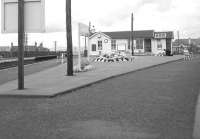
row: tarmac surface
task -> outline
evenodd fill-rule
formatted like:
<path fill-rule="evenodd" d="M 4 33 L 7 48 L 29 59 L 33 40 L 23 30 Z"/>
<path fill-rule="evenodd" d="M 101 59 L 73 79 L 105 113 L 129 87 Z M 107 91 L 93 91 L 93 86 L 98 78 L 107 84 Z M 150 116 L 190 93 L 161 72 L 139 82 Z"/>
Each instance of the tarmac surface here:
<path fill-rule="evenodd" d="M 189 61 L 179 61 L 131 73 L 104 81 L 82 89 L 54 98 L 0 98 L 0 138 L 5 139 L 192 139 L 195 115 L 195 111 L 200 88 L 200 77 L 199 73 L 200 69 L 200 58 Z"/>

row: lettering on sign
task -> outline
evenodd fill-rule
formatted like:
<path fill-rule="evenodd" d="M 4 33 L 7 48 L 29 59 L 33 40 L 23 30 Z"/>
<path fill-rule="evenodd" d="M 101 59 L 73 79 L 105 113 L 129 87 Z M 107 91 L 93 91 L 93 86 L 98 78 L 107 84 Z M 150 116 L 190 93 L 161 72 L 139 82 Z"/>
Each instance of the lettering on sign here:
<path fill-rule="evenodd" d="M 167 36 L 167 34 L 165 33 L 155 33 L 155 38 L 166 38 Z"/>

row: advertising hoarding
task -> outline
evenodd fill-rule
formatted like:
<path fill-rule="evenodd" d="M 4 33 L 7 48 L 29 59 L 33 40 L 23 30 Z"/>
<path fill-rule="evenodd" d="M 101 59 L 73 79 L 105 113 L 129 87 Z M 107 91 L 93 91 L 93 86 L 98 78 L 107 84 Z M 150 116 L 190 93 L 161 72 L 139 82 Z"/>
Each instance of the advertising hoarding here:
<path fill-rule="evenodd" d="M 44 32 L 45 32 L 45 5 L 44 0 L 24 0 L 25 22 L 25 32 L 29 33 Z M 1 22 L 1 32 L 4 33 L 17 33 L 18 31 L 18 0 L 2 0 L 1 7 Z"/>

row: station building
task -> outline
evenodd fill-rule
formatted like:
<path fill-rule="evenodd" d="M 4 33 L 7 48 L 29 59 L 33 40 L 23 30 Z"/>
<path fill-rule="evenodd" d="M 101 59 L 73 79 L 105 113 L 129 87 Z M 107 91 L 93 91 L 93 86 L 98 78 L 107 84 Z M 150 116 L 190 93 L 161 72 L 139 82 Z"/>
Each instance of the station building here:
<path fill-rule="evenodd" d="M 89 55 L 93 56 L 97 55 L 113 53 L 120 52 L 131 52 L 131 40 L 130 35 L 131 37 L 131 31 L 119 31 L 117 32 L 97 32 L 93 34 L 89 37 L 89 45 L 88 52 L 89 50 Z M 165 50 L 169 50 L 172 51 L 172 41 L 174 38 L 173 32 L 172 31 L 164 32 L 156 32 L 153 30 L 142 30 L 140 31 L 135 31 L 133 32 L 134 44 L 134 53 L 137 54 L 152 54 L 152 55 L 161 53 Z"/>

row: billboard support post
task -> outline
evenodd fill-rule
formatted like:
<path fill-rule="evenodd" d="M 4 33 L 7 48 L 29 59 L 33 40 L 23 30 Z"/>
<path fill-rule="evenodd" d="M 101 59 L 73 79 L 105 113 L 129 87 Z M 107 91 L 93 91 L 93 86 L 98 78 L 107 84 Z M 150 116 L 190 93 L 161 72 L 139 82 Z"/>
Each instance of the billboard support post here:
<path fill-rule="evenodd" d="M 18 0 L 18 88 L 19 90 L 23 90 L 24 88 L 24 0 Z"/>
<path fill-rule="evenodd" d="M 67 43 L 67 75 L 69 76 L 73 76 L 73 56 L 72 41 L 72 33 L 71 18 L 71 0 L 66 0 L 66 27 Z"/>

